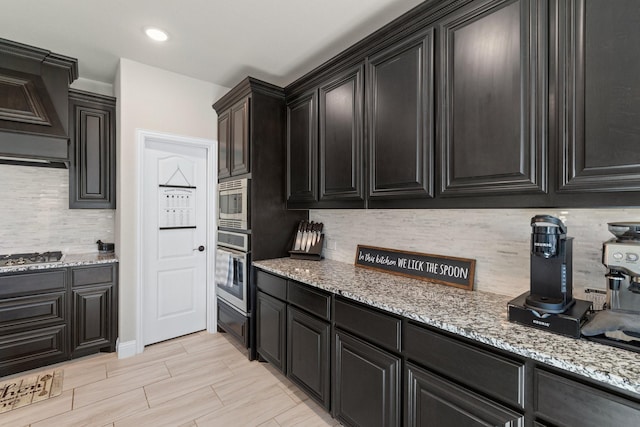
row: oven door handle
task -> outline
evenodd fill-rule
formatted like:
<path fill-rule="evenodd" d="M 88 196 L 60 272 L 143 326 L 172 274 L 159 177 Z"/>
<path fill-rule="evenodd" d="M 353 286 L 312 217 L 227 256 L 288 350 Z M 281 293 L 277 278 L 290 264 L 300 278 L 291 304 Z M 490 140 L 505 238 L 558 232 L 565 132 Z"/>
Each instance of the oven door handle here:
<path fill-rule="evenodd" d="M 232 257 L 237 258 L 241 257 L 248 256 L 249 252 L 244 252 L 237 250 L 236 250 L 221 246 L 218 246 L 217 249 L 219 251 L 225 252 L 230 254 Z"/>

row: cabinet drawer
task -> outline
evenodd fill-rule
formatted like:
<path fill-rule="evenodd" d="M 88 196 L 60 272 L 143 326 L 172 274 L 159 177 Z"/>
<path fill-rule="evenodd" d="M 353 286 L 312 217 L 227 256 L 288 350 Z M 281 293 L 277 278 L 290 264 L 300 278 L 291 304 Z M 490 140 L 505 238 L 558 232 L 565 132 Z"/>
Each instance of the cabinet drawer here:
<path fill-rule="evenodd" d="M 408 409 L 406 416 L 405 425 L 409 427 L 421 426 L 525 426 L 524 414 L 517 412 L 475 393 L 469 391 L 462 387 L 410 363 L 406 363 L 405 372 L 405 397 L 407 401 L 405 405 Z"/>
<path fill-rule="evenodd" d="M 29 294 L 37 292 L 61 290 L 65 290 L 65 284 L 66 270 L 52 270 L 47 272 L 29 273 L 1 276 L 0 279 L 0 298 L 5 297 L 23 295 Z"/>
<path fill-rule="evenodd" d="M 298 283 L 289 281 L 288 283 L 287 296 L 289 302 L 325 320 L 330 320 L 330 295 L 326 293 Z"/>
<path fill-rule="evenodd" d="M 65 310 L 66 292 L 59 292 L 50 294 L 43 294 L 31 296 L 0 300 L 0 332 L 6 332 L 27 327 L 40 327 L 58 323 L 64 322 L 65 318 Z"/>
<path fill-rule="evenodd" d="M 248 323 L 247 318 L 223 302 L 218 299 L 218 326 L 234 336 L 241 341 L 244 346 L 247 347 L 249 338 L 248 333 Z"/>
<path fill-rule="evenodd" d="M 536 415 L 558 426 L 579 426 L 583 427 L 612 426 L 640 426 L 640 404 L 555 374 L 536 368 L 534 372 L 535 391 L 534 396 L 534 408 Z"/>
<path fill-rule="evenodd" d="M 393 317 L 365 307 L 344 301 L 336 298 L 334 312 L 334 319 L 337 326 L 376 344 L 396 352 L 401 352 L 401 319 Z"/>
<path fill-rule="evenodd" d="M 265 293 L 285 301 L 287 293 L 287 280 L 283 278 L 258 270 L 256 276 L 257 288 Z"/>
<path fill-rule="evenodd" d="M 112 265 L 96 267 L 94 266 L 90 267 L 72 268 L 72 286 L 81 286 L 94 284 L 109 283 L 113 282 L 114 279 L 113 274 L 114 270 Z"/>
<path fill-rule="evenodd" d="M 0 359 L 0 377 L 6 375 L 42 366 L 48 364 L 59 362 L 68 358 L 67 345 L 67 331 L 64 324 L 47 328 L 32 331 L 0 336 L 0 353 L 2 356 Z"/>
<path fill-rule="evenodd" d="M 455 380 L 483 393 L 522 408 L 524 404 L 524 384 L 525 370 L 524 363 L 506 358 L 455 340 L 421 327 L 408 323 L 405 336 L 404 349 L 408 358 L 447 377 Z"/>

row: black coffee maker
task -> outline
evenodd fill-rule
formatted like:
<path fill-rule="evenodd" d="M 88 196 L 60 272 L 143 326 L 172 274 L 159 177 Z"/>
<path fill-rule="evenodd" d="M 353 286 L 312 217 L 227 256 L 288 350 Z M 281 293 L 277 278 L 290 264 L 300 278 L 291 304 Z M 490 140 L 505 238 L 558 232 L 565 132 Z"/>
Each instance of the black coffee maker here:
<path fill-rule="evenodd" d="M 547 215 L 536 215 L 531 220 L 532 231 L 531 236 L 530 267 L 530 292 L 525 301 L 525 307 L 544 313 L 564 313 L 574 302 L 572 295 L 572 248 L 573 238 L 568 238 L 566 234 L 567 230 L 565 224 L 558 218 Z"/>

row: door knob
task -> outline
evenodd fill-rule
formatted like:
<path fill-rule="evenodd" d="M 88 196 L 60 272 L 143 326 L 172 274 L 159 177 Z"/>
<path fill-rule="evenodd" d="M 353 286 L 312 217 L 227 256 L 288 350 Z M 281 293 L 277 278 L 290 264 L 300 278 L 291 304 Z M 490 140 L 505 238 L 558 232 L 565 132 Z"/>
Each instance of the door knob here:
<path fill-rule="evenodd" d="M 202 252 L 205 250 L 205 246 L 201 245 L 197 248 L 193 249 L 195 252 L 196 250 Z"/>

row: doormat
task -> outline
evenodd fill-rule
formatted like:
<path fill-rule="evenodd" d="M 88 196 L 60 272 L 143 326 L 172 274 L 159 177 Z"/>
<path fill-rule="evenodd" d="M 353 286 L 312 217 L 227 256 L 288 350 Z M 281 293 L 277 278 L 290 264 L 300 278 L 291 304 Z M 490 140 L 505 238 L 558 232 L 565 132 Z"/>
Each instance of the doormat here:
<path fill-rule="evenodd" d="M 3 413 L 60 395 L 62 392 L 63 370 L 55 370 L 34 376 L 18 378 L 0 384 L 0 414 Z"/>

